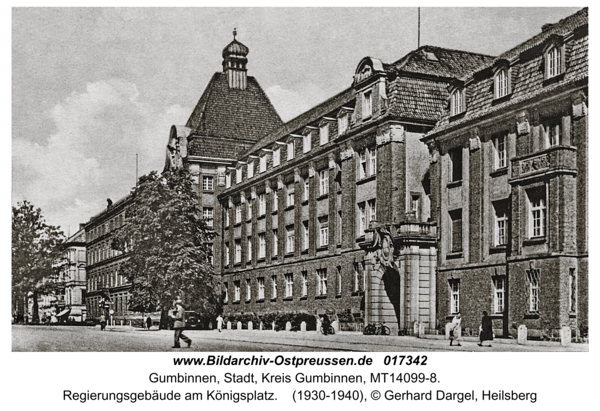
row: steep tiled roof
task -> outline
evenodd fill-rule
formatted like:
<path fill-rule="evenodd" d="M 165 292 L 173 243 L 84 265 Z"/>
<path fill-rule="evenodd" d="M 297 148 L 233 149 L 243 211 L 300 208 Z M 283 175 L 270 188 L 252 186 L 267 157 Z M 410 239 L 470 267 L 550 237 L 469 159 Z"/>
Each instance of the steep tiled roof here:
<path fill-rule="evenodd" d="M 229 139 L 225 138 L 205 137 L 198 137 L 191 139 L 188 145 L 188 155 L 206 157 L 226 159 L 237 159 L 246 150 L 256 142 L 249 140 Z"/>
<path fill-rule="evenodd" d="M 354 99 L 354 92 L 352 88 L 349 88 L 334 96 L 322 103 L 294 118 L 264 137 L 251 147 L 245 154 L 251 154 L 262 148 L 268 147 L 291 133 L 297 132 L 305 126 L 320 119 L 331 112 Z"/>
<path fill-rule="evenodd" d="M 426 45 L 419 48 L 411 52 L 396 62 L 389 65 L 399 71 L 410 73 L 417 73 L 443 77 L 458 78 L 464 76 L 475 68 L 488 63 L 494 60 L 493 56 L 486 55 Z"/>
<path fill-rule="evenodd" d="M 409 77 L 400 77 L 390 84 L 388 93 L 389 101 L 390 113 L 400 117 L 409 118 L 420 120 L 437 121 L 447 103 L 448 96 L 447 83 L 443 82 L 429 80 Z"/>
<path fill-rule="evenodd" d="M 268 98 L 254 77 L 247 76 L 247 88 L 243 90 L 229 88 L 226 74 L 217 72 L 213 76 L 192 113 L 186 125 L 194 130 L 193 135 L 208 136 L 247 140 L 257 140 L 275 128 L 281 125 L 282 121 Z"/>
<path fill-rule="evenodd" d="M 507 108 L 568 86 L 588 80 L 588 35 L 575 36 L 570 42 L 570 55 L 564 76 L 551 84 L 544 84 L 543 57 L 542 47 L 550 36 L 554 34 L 564 35 L 587 25 L 588 10 L 585 8 L 553 25 L 529 40 L 502 54 L 498 59 L 510 60 L 521 55 L 520 61 L 511 69 L 517 73 L 512 78 L 512 93 L 506 100 L 494 101 L 493 82 L 492 63 L 488 64 L 477 69 L 474 73 L 479 73 L 467 87 L 468 100 L 465 115 L 457 120 L 449 121 L 449 113 L 446 109 L 436 127 L 427 136 L 431 136 L 452 128 L 456 128 L 477 118 L 507 109 Z M 474 76 L 471 74 L 464 77 L 465 81 Z"/>

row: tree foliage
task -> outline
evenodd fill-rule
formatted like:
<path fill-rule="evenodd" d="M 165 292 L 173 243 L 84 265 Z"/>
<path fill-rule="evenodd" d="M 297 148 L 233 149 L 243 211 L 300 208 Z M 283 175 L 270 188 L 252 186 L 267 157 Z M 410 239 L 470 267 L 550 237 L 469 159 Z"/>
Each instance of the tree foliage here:
<path fill-rule="evenodd" d="M 126 212 L 126 224 L 115 233 L 112 247 L 126 253 L 129 258 L 120 266 L 119 273 L 127 278 L 132 287 L 132 296 L 130 308 L 144 312 L 169 309 L 177 297 L 185 297 L 189 308 L 202 313 L 214 313 L 216 308 L 216 285 L 213 268 L 211 262 L 212 252 L 211 245 L 214 235 L 205 222 L 189 172 L 184 169 L 167 171 L 160 175 L 155 171 L 140 178 L 138 185 L 131 192 L 132 202 Z"/>
<path fill-rule="evenodd" d="M 37 294 L 51 294 L 59 287 L 58 276 L 65 263 L 63 255 L 63 246 L 65 239 L 63 232 L 57 227 L 46 224 L 45 220 L 40 209 L 35 207 L 27 201 L 23 201 L 12 207 L 12 279 L 13 305 L 21 307 L 21 302 L 29 293 L 33 293 L 34 303 L 33 322 L 37 321 Z"/>

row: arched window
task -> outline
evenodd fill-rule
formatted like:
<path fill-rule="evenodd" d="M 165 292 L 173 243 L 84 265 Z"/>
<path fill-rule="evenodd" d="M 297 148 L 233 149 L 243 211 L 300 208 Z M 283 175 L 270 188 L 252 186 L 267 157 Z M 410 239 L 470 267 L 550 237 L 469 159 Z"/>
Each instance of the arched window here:
<path fill-rule="evenodd" d="M 550 48 L 547 52 L 546 57 L 546 78 L 551 78 L 561 74 L 561 51 L 559 47 L 555 45 Z"/>
<path fill-rule="evenodd" d="M 465 103 L 464 98 L 465 94 L 464 89 L 456 89 L 451 95 L 451 101 L 450 108 L 452 116 L 459 114 L 465 111 Z"/>
<path fill-rule="evenodd" d="M 495 94 L 495 98 L 497 99 L 505 96 L 509 94 L 509 88 L 508 69 L 504 68 L 498 71 L 495 76 L 495 88 L 494 86 Z"/>

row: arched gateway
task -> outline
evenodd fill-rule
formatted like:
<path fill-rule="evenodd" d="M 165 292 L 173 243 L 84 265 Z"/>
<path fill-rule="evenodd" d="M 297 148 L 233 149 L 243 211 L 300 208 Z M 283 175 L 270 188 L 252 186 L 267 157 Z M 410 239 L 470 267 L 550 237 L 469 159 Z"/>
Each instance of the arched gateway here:
<path fill-rule="evenodd" d="M 425 330 L 433 331 L 436 327 L 436 303 L 437 227 L 434 223 L 403 222 L 391 225 L 382 225 L 372 224 L 366 232 L 365 241 L 360 245 L 365 251 L 365 271 L 367 286 L 365 292 L 365 323 L 384 322 L 392 330 L 392 335 L 396 335 L 399 330 L 406 334 L 413 334 L 416 323 L 423 324 Z"/>

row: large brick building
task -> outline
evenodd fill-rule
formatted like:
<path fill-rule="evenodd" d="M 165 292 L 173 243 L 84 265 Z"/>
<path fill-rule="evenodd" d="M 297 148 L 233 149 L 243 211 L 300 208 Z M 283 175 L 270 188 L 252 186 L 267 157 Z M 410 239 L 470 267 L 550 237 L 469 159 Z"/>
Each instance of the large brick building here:
<path fill-rule="evenodd" d="M 517 325 L 525 324 L 533 335 L 552 334 L 565 325 L 586 332 L 588 320 L 588 174 L 588 120 L 587 107 L 588 85 L 588 9 L 583 10 L 552 25 L 544 25 L 541 33 L 452 82 L 450 104 L 435 128 L 422 139 L 431 149 L 431 197 L 433 214 L 441 232 L 438 255 L 437 298 L 437 322 L 442 324 L 458 311 L 462 313 L 463 325 L 477 332 L 483 309 L 492 314 L 496 335 L 515 334 Z"/>

